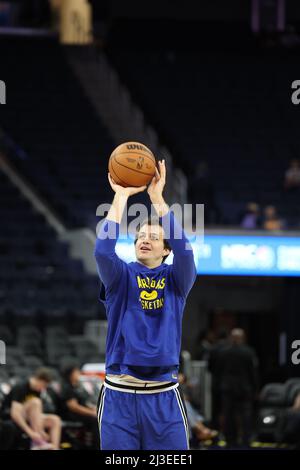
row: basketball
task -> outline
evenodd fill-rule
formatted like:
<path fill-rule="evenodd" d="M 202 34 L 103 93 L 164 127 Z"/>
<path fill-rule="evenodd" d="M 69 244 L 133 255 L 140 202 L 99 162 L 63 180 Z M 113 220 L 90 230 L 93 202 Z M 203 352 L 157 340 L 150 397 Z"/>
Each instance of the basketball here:
<path fill-rule="evenodd" d="M 135 142 L 126 142 L 115 148 L 110 157 L 108 166 L 109 172 L 116 183 L 124 187 L 140 187 L 149 184 L 155 174 L 156 160 L 151 150 L 141 143 Z"/>

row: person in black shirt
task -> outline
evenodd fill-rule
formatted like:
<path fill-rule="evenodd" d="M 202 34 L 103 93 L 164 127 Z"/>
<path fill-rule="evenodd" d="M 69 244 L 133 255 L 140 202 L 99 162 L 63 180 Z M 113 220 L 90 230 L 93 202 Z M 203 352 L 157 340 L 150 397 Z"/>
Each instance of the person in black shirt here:
<path fill-rule="evenodd" d="M 70 421 L 81 422 L 87 430 L 91 432 L 93 437 L 92 448 L 99 449 L 100 443 L 96 407 L 89 403 L 90 399 L 89 395 L 81 385 L 80 382 L 80 377 L 81 373 L 79 368 L 76 364 L 65 365 L 62 371 L 63 380 L 61 393 L 62 409 L 62 415 L 65 420 Z"/>
<path fill-rule="evenodd" d="M 208 368 L 211 373 L 211 389 L 212 411 L 212 425 L 218 429 L 220 429 L 221 400 L 220 389 L 219 364 L 219 359 L 222 358 L 222 351 L 228 347 L 228 334 L 227 330 L 222 330 L 218 333 L 216 342 L 210 349 L 208 359 Z"/>
<path fill-rule="evenodd" d="M 32 442 L 31 449 L 35 450 L 40 449 L 46 450 L 55 449 L 59 449 L 60 445 L 61 429 L 61 421 L 58 416 L 51 414 L 44 414 L 42 405 L 41 394 L 48 386 L 52 379 L 50 371 L 45 368 L 39 368 L 34 375 L 27 380 L 17 383 L 11 390 L 5 399 L 3 407 L 9 410 L 10 416 L 14 423 L 31 438 Z"/>
<path fill-rule="evenodd" d="M 245 342 L 245 334 L 242 329 L 236 328 L 231 331 L 230 339 L 228 347 L 224 347 L 218 358 L 217 367 L 217 375 L 219 379 L 219 385 L 221 397 L 222 411 L 224 422 L 224 430 L 225 438 L 229 447 L 239 445 L 237 420 L 240 420 L 241 442 L 243 446 L 248 446 L 250 441 L 252 426 L 253 400 L 257 391 L 258 386 L 257 381 L 257 360 L 255 352 Z"/>

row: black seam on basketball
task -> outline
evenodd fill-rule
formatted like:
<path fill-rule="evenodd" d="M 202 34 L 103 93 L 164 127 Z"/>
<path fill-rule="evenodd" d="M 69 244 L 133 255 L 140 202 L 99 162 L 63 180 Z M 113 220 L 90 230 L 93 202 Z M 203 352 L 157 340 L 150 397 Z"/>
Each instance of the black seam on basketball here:
<path fill-rule="evenodd" d="M 140 152 L 128 151 L 123 151 L 119 152 L 120 151 L 116 152 L 117 155 L 130 154 L 135 154 L 148 158 L 150 158 L 150 156 L 141 154 Z M 150 159 L 155 163 L 156 163 L 156 159 L 155 158 L 153 154 L 153 158 Z M 114 151 L 113 154 L 115 153 Z"/>
<path fill-rule="evenodd" d="M 115 172 L 113 168 L 113 163 L 112 165 L 113 160 L 111 157 L 110 166 L 109 164 L 110 168 L 110 171 L 112 174 L 113 172 L 116 178 L 117 180 L 118 178 L 118 177 Z"/>
<path fill-rule="evenodd" d="M 137 173 L 143 174 L 152 177 L 150 176 L 154 177 L 155 173 L 154 174 L 146 173 L 142 171 L 136 170 L 126 166 L 127 165 L 124 165 L 118 161 L 116 157 L 114 157 L 114 158 L 118 164 L 119 165 L 124 167 L 129 170 L 133 171 Z"/>
<path fill-rule="evenodd" d="M 127 181 L 123 181 L 122 178 L 121 178 L 117 175 L 116 171 L 113 166 L 113 161 L 115 157 L 113 159 L 112 157 L 111 164 L 111 168 L 114 174 L 115 174 L 117 179 L 126 186 L 125 187 L 129 186 L 127 185 L 129 184 L 125 182 Z M 138 188 L 138 186 L 135 186 L 131 185 L 132 188 Z M 118 182 L 117 184 L 119 184 Z"/>
<path fill-rule="evenodd" d="M 125 185 L 127 186 L 129 184 L 127 183 L 120 178 L 115 171 L 113 167 L 113 162 L 114 158 L 112 158 L 111 161 L 111 169 L 114 174 L 115 174 L 116 178 L 120 181 Z M 134 187 L 136 186 L 131 186 Z M 117 182 L 116 184 L 118 184 Z"/>

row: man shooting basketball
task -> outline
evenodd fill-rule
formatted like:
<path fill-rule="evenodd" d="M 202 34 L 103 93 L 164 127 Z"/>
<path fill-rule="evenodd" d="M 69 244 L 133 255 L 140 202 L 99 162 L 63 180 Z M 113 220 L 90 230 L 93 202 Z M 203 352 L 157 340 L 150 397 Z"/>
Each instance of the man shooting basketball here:
<path fill-rule="evenodd" d="M 185 450 L 189 448 L 188 435 L 188 427 L 184 405 L 178 390 L 178 372 L 181 341 L 182 317 L 187 296 L 196 278 L 196 272 L 193 253 L 186 237 L 163 198 L 163 191 L 166 180 L 166 169 L 164 160 L 158 162 L 159 167 L 147 190 L 151 201 L 158 215 L 157 220 L 149 219 L 140 225 L 135 242 L 136 262 L 126 263 L 115 254 L 115 247 L 119 232 L 119 225 L 129 196 L 145 190 L 146 186 L 125 188 L 116 184 L 109 173 L 108 179 L 115 194 L 112 205 L 102 226 L 96 242 L 95 254 L 99 275 L 103 284 L 101 296 L 106 308 L 108 323 L 108 330 L 106 346 L 106 378 L 99 397 L 98 414 L 101 450 L 137 450 L 141 449 L 154 450 Z M 174 256 L 173 265 L 168 265 L 163 262 L 172 249 Z M 110 238 L 103 235 L 111 230 L 116 230 L 116 237 Z M 170 226 L 170 237 L 166 241 L 164 227 Z M 174 236 L 176 226 L 176 239 Z"/>

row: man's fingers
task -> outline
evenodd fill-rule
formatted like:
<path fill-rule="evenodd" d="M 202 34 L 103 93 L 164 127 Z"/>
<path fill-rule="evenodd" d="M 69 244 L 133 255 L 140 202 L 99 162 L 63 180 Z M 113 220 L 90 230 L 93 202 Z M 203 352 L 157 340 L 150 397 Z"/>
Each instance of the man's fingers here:
<path fill-rule="evenodd" d="M 165 161 L 164 159 L 162 160 L 161 169 L 162 177 L 165 178 L 166 174 L 166 170 Z"/>
<path fill-rule="evenodd" d="M 163 176 L 167 173 L 166 172 L 165 160 L 163 159 L 164 160 L 157 162 L 159 163 L 160 171 L 161 176 Z"/>

